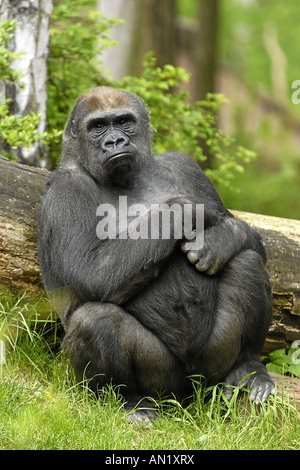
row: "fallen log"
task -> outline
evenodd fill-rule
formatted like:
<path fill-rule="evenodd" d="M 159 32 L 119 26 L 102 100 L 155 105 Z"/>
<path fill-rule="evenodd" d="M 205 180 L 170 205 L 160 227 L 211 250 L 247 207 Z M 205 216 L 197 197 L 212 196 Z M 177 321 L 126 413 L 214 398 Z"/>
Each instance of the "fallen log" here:
<path fill-rule="evenodd" d="M 37 216 L 41 199 L 46 187 L 47 170 L 40 169 L 14 163 L 0 155 L 0 291 L 7 288 L 15 294 L 24 289 L 33 295 L 42 294 L 43 288 L 36 253 L 36 238 Z M 235 216 L 246 221 L 262 234 L 268 257 L 267 268 L 272 280 L 274 303 L 274 314 L 269 334 L 264 347 L 265 352 L 283 347 L 287 347 L 295 340 L 300 340 L 300 221 L 244 212 L 232 211 Z"/>
<path fill-rule="evenodd" d="M 267 269 L 271 278 L 272 285 L 274 306 L 273 311 L 273 317 L 265 347 L 265 352 L 280 348 L 287 348 L 294 340 L 300 340 L 300 221 L 237 211 L 232 211 L 235 216 L 244 220 L 258 231 L 262 235 L 267 254 Z"/>
<path fill-rule="evenodd" d="M 273 373 L 270 374 L 276 386 L 277 390 L 277 396 L 282 398 L 284 403 L 288 403 L 296 408 L 300 413 L 300 379 L 295 377 L 285 376 Z"/>
<path fill-rule="evenodd" d="M 25 165 L 14 163 L 0 155 L 0 289 L 6 287 L 15 293 L 25 290 L 35 294 L 41 293 L 43 289 L 36 254 L 36 242 L 37 216 L 42 196 L 45 191 L 48 171 Z"/>

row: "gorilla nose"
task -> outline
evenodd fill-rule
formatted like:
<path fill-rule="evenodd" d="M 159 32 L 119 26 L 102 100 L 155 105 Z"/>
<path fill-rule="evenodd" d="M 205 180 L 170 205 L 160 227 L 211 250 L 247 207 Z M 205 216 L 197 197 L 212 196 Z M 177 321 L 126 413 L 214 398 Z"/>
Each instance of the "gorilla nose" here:
<path fill-rule="evenodd" d="M 102 147 L 103 151 L 111 151 L 115 149 L 121 149 L 127 145 L 129 144 L 129 139 L 124 135 L 117 134 L 113 135 L 114 134 L 111 134 L 105 138 L 102 143 Z"/>

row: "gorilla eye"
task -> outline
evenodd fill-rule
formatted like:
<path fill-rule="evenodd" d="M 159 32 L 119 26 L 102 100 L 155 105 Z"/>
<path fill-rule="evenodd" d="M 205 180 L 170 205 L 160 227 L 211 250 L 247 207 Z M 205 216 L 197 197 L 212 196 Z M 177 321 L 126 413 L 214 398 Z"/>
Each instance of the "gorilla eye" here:
<path fill-rule="evenodd" d="M 120 118 L 117 123 L 117 124 L 122 126 L 127 125 L 129 124 L 127 123 L 129 123 L 127 118 L 123 117 L 125 118 Z"/>
<path fill-rule="evenodd" d="M 128 131 L 131 129 L 135 122 L 133 118 L 130 116 L 123 116 L 125 117 L 120 117 L 117 121 L 116 125 L 121 127 L 125 130 Z"/>
<path fill-rule="evenodd" d="M 88 124 L 88 131 L 93 133 L 97 135 L 100 133 L 103 133 L 107 127 L 107 123 L 105 121 L 97 119 L 92 119 Z"/>

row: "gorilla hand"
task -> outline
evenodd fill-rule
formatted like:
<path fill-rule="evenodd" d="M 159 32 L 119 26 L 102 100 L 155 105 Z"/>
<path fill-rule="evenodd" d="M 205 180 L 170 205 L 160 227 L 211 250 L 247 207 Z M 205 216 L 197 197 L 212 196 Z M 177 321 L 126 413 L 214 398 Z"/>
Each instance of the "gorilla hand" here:
<path fill-rule="evenodd" d="M 209 275 L 214 275 L 224 267 L 228 261 L 241 251 L 245 249 L 252 249 L 260 254 L 265 261 L 265 255 L 260 236 L 242 221 L 228 217 L 223 223 L 208 228 L 204 233 L 204 244 L 200 249 L 194 250 L 189 248 L 190 242 L 184 241 L 181 246 L 182 251 L 187 254 L 188 260 L 195 265 L 196 269 Z"/>
<path fill-rule="evenodd" d="M 195 266 L 198 271 L 205 272 L 209 275 L 213 275 L 223 268 L 232 256 L 231 252 L 229 253 L 228 249 L 224 251 L 224 246 L 222 240 L 218 240 L 215 233 L 216 231 L 214 226 L 213 228 L 206 230 L 204 237 L 205 238 L 204 245 L 200 249 L 196 250 L 190 250 L 186 247 L 191 242 L 183 242 L 181 246 L 182 251 L 187 254 L 187 257 L 190 263 L 195 265 Z"/>

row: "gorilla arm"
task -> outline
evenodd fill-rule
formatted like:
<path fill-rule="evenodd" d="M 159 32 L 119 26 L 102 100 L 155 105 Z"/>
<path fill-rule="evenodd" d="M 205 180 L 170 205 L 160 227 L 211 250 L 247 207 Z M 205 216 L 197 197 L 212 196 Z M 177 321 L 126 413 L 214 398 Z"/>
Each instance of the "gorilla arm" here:
<path fill-rule="evenodd" d="M 160 267 L 173 250 L 178 242 L 172 236 L 168 239 L 142 239 L 120 238 L 101 240 L 96 235 L 96 210 L 101 199 L 99 188 L 87 174 L 79 172 L 57 170 L 54 175 L 49 189 L 43 200 L 40 215 L 39 232 L 39 258 L 46 290 L 50 291 L 64 286 L 68 286 L 75 290 L 82 301 L 97 300 L 119 304 L 123 303 L 142 288 L 146 282 L 158 275 Z M 154 214 L 150 210 L 145 217 L 149 220 Z"/>
<path fill-rule="evenodd" d="M 185 158 L 179 155 L 173 155 L 166 159 L 169 165 L 176 160 L 176 167 L 180 169 L 176 179 L 181 181 L 181 186 L 189 188 L 193 193 L 193 198 L 204 205 L 204 244 L 202 248 L 198 250 L 192 250 L 189 248 L 190 242 L 183 242 L 181 246 L 183 252 L 187 254 L 188 260 L 200 271 L 204 271 L 208 274 L 214 274 L 224 267 L 227 262 L 240 252 L 246 249 L 251 249 L 259 253 L 263 260 L 267 260 L 260 235 L 245 222 L 234 218 L 230 212 L 225 208 L 216 189 L 212 183 L 204 173 L 191 158 Z"/>
<path fill-rule="evenodd" d="M 188 246 L 187 242 L 183 242 L 181 247 L 183 252 L 187 254 L 188 260 L 195 265 L 196 269 L 200 271 L 205 272 L 209 275 L 215 274 L 225 266 L 229 260 L 242 251 L 246 249 L 251 249 L 259 253 L 265 263 L 266 256 L 260 235 L 245 222 L 231 217 L 226 217 L 222 222 L 207 229 L 204 234 L 204 244 L 202 248 L 198 250 L 188 250 Z"/>

